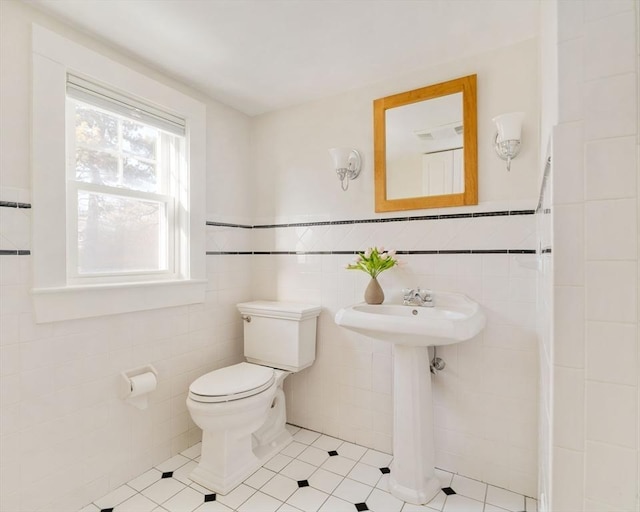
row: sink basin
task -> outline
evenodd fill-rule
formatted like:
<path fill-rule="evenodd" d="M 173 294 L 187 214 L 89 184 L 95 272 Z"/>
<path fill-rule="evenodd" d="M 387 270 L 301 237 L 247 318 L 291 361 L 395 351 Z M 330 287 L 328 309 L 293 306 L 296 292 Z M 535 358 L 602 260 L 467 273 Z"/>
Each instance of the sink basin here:
<path fill-rule="evenodd" d="M 441 292 L 433 294 L 434 307 L 427 307 L 396 305 L 377 305 L 357 304 L 340 310 L 334 318 L 337 324 L 349 330 L 392 343 L 394 360 L 393 387 L 394 415 L 393 438 L 393 461 L 387 487 L 393 496 L 409 503 L 422 504 L 429 502 L 439 493 L 442 485 L 435 473 L 435 452 L 433 428 L 434 423 L 431 384 L 429 346 L 446 345 L 470 339 L 477 335 L 485 326 L 485 317 L 479 305 L 462 294 Z"/>
<path fill-rule="evenodd" d="M 441 292 L 434 294 L 434 307 L 427 307 L 386 304 L 379 305 L 357 304 L 340 310 L 336 315 L 335 320 L 337 324 L 345 328 L 369 336 L 396 344 L 419 346 L 445 345 L 471 339 L 482 330 L 485 324 L 485 318 L 479 305 L 462 294 Z"/>

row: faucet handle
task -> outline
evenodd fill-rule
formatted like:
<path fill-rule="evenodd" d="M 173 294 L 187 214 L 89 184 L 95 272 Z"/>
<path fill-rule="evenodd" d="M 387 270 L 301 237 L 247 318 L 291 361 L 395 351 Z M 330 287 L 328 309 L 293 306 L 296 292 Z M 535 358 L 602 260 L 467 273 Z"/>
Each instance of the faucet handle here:
<path fill-rule="evenodd" d="M 420 296 L 421 300 L 427 302 L 432 301 L 432 290 L 430 289 L 423 289 L 417 288 L 416 293 Z"/>
<path fill-rule="evenodd" d="M 408 288 L 403 288 L 405 289 L 402 289 L 403 298 L 406 302 L 406 300 L 410 300 L 413 296 L 416 290 Z"/>

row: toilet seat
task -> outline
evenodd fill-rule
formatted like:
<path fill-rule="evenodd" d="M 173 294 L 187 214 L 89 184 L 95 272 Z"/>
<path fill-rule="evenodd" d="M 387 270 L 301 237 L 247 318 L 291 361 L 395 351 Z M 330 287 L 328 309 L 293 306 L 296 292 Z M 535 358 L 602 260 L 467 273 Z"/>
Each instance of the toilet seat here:
<path fill-rule="evenodd" d="M 275 380 L 275 374 L 273 368 L 243 362 L 238 364 L 212 371 L 196 379 L 189 388 L 189 398 L 197 402 L 210 403 L 227 402 L 253 396 L 269 388 Z"/>

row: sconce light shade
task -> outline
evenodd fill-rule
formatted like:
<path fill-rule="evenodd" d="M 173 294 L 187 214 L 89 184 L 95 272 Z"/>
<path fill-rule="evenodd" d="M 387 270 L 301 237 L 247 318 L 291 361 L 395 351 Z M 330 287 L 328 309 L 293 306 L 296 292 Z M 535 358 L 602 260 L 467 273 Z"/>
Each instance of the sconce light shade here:
<path fill-rule="evenodd" d="M 524 116 L 524 112 L 514 112 L 497 116 L 492 119 L 497 128 L 497 133 L 495 139 L 495 148 L 496 152 L 500 158 L 507 161 L 507 170 L 510 171 L 511 160 L 517 156 L 520 150 L 522 124 Z"/>
<path fill-rule="evenodd" d="M 361 169 L 361 158 L 359 153 L 357 150 L 350 148 L 332 148 L 328 150 L 333 160 L 333 163 L 337 174 L 341 182 L 341 186 L 344 192 L 348 189 L 349 181 L 357 178 Z"/>

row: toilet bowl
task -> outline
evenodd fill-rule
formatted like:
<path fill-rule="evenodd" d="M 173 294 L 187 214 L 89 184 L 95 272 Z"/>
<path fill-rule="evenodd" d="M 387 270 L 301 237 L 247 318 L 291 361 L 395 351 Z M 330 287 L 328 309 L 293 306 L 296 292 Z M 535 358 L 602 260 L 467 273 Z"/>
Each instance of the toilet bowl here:
<path fill-rule="evenodd" d="M 217 493 L 227 494 L 293 439 L 286 428 L 286 412 L 283 382 L 289 374 L 310 366 L 315 358 L 315 340 L 316 320 L 320 310 L 318 306 L 262 301 L 237 305 L 245 321 L 244 338 L 245 356 L 250 361 L 212 371 L 196 379 L 189 388 L 187 407 L 195 424 L 203 430 L 201 459 L 190 476 L 193 481 Z"/>

